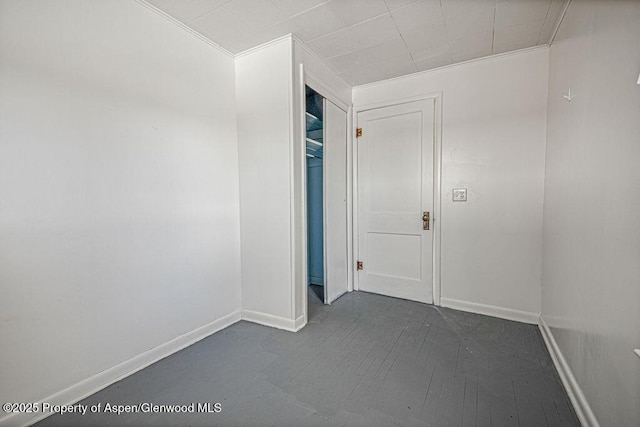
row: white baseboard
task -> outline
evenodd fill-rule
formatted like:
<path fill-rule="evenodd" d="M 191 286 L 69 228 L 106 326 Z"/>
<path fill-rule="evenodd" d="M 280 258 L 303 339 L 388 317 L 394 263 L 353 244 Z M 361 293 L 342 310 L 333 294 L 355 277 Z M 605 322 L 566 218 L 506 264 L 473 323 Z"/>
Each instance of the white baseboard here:
<path fill-rule="evenodd" d="M 294 332 L 296 332 L 303 328 L 305 325 L 306 327 L 307 322 L 304 314 L 300 316 L 294 321 Z"/>
<path fill-rule="evenodd" d="M 584 395 L 558 345 L 551 331 L 541 315 L 539 321 L 539 326 L 546 345 L 551 357 L 578 417 L 583 427 L 600 427 L 597 419 Z"/>
<path fill-rule="evenodd" d="M 144 368 L 217 332 L 241 320 L 241 311 L 235 311 L 223 317 L 160 345 L 77 383 L 69 387 L 42 399 L 34 400 L 33 402 L 46 402 L 52 405 L 71 405 Z M 31 413 L 12 414 L 0 419 L 0 426 L 27 426 L 35 423 L 53 414 L 40 412 L 35 414 Z"/>
<path fill-rule="evenodd" d="M 292 332 L 296 332 L 305 326 L 304 315 L 301 316 L 294 320 L 272 315 L 265 313 L 248 310 L 242 310 L 242 319 L 251 322 L 267 326 Z"/>
<path fill-rule="evenodd" d="M 531 324 L 538 324 L 539 313 L 535 313 L 494 306 L 442 297 L 440 301 L 441 306 L 474 313 L 515 321 Z"/>

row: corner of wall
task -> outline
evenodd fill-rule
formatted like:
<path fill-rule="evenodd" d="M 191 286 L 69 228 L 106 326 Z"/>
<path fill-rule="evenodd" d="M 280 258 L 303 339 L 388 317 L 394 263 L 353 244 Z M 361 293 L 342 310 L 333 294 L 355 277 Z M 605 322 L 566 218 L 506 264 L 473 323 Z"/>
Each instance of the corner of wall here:
<path fill-rule="evenodd" d="M 53 406 L 58 405 L 71 405 L 165 358 L 202 340 L 215 333 L 232 325 L 241 320 L 241 311 L 234 311 L 208 324 L 173 339 L 112 367 L 83 380 L 53 394 L 37 400 L 41 403 L 46 402 Z M 0 426 L 31 425 L 54 414 L 54 412 L 46 412 L 42 410 L 32 413 L 25 412 L 8 415 L 0 419 Z"/>
<path fill-rule="evenodd" d="M 542 316 L 539 316 L 539 328 L 543 337 L 546 346 L 566 391 L 580 421 L 583 426 L 596 427 L 600 426 L 586 398 L 569 365 L 563 355 L 550 329 Z"/>

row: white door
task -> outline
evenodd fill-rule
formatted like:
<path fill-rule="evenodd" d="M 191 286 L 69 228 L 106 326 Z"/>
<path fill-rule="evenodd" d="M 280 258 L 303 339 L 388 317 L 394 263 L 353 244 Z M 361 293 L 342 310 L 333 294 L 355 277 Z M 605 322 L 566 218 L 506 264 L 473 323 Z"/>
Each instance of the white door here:
<path fill-rule="evenodd" d="M 433 267 L 433 228 L 434 100 L 424 100 L 365 111 L 358 114 L 358 128 L 362 128 L 362 135 L 357 138 L 358 159 L 358 260 L 364 264 L 358 272 L 359 290 L 428 303 L 433 303 L 432 275 Z M 424 217 L 427 212 L 429 216 L 428 228 Z"/>
<path fill-rule="evenodd" d="M 325 303 L 329 304 L 348 290 L 347 231 L 347 113 L 326 99 L 324 99 L 324 156 L 325 220 L 325 263 L 326 267 L 325 278 Z"/>

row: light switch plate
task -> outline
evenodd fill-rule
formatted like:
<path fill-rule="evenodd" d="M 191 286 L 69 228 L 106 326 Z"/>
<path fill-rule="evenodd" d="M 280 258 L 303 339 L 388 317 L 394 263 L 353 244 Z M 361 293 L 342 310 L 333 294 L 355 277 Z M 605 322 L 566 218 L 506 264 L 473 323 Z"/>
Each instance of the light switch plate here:
<path fill-rule="evenodd" d="M 454 202 L 458 201 L 462 201 L 466 202 L 467 200 L 467 189 L 465 188 L 463 189 L 453 189 L 453 200 Z"/>

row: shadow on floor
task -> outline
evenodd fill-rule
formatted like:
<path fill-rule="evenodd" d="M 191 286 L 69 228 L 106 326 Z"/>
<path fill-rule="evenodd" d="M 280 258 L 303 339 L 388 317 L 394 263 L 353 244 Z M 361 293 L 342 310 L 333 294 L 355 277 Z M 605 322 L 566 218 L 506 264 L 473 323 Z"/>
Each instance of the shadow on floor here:
<path fill-rule="evenodd" d="M 324 298 L 324 286 L 320 285 L 313 285 L 313 284 L 308 286 L 309 290 L 309 302 L 312 303 L 316 303 L 323 304 Z"/>

